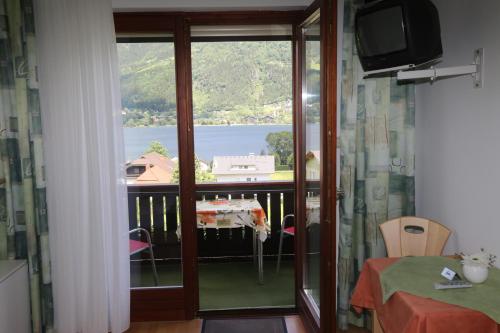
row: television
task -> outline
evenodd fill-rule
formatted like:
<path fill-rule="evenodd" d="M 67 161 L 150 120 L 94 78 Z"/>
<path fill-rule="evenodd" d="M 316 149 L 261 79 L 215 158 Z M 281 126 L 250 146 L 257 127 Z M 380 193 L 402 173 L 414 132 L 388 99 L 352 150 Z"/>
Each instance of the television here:
<path fill-rule="evenodd" d="M 357 10 L 355 17 L 355 37 L 358 54 L 362 66 L 365 71 L 371 71 L 408 65 L 419 65 L 440 58 L 442 53 L 441 35 L 438 10 L 430 0 L 379 0 L 370 2 Z"/>

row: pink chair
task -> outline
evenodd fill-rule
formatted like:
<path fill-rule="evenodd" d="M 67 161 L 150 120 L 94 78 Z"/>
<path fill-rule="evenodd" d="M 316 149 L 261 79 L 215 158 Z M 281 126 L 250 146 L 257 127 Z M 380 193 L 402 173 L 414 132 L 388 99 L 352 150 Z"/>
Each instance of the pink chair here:
<path fill-rule="evenodd" d="M 135 232 L 143 232 L 146 236 L 147 242 L 145 242 L 129 239 L 129 252 L 130 256 L 134 255 L 147 249 L 149 249 L 150 256 L 152 263 L 152 267 L 154 279 L 155 286 L 158 286 L 159 284 L 158 276 L 156 268 L 152 245 L 150 234 L 146 229 L 138 227 L 129 231 L 129 234 L 133 234 Z"/>
<path fill-rule="evenodd" d="M 276 273 L 279 273 L 280 267 L 282 250 L 282 246 L 284 235 L 293 236 L 295 235 L 295 226 L 293 225 L 287 227 L 286 225 L 287 219 L 294 219 L 294 215 L 293 214 L 289 214 L 284 216 L 282 221 L 281 224 L 280 239 L 279 244 L 279 248 Z"/>

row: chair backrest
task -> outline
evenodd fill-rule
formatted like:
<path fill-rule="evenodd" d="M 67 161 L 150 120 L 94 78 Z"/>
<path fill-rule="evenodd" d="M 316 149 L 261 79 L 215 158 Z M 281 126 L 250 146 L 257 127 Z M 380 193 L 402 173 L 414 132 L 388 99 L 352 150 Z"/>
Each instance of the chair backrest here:
<path fill-rule="evenodd" d="M 437 256 L 441 255 L 444 247 L 451 233 L 451 231 L 440 223 L 427 219 L 415 217 L 402 217 L 396 219 L 390 220 L 381 224 L 380 227 L 386 246 L 388 257 L 421 256 Z"/>

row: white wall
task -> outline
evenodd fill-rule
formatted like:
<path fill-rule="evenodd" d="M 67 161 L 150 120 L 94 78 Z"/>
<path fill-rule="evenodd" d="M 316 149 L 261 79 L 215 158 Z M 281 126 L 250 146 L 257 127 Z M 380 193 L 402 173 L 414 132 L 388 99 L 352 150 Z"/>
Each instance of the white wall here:
<path fill-rule="evenodd" d="M 148 10 L 163 10 L 180 11 L 184 10 L 189 11 L 214 10 L 278 10 L 301 9 L 310 4 L 313 0 L 181 0 L 183 1 L 175 0 L 112 0 L 112 4 L 115 11 Z"/>
<path fill-rule="evenodd" d="M 472 55 L 475 48 L 484 47 L 486 67 L 485 86 L 481 89 L 473 89 L 471 78 L 466 77 L 443 80 L 432 85 L 422 84 L 417 86 L 416 123 L 417 130 L 416 189 L 417 215 L 439 220 L 454 231 L 446 249 L 447 254 L 457 251 L 470 252 L 478 251 L 482 247 L 500 256 L 500 36 L 500 0 L 433 0 L 440 12 L 444 55 L 444 61 L 440 66 L 466 65 L 472 62 Z"/>

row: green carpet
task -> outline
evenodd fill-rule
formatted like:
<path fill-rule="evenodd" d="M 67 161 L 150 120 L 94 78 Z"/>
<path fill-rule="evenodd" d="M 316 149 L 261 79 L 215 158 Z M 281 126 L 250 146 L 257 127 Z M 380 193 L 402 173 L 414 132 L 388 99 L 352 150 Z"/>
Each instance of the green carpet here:
<path fill-rule="evenodd" d="M 146 261 L 131 261 L 131 287 L 135 288 L 140 287 L 149 287 L 154 286 L 154 282 L 151 265 L 150 261 L 144 260 Z M 181 267 L 179 263 L 175 264 L 163 264 L 158 261 L 156 265 L 159 279 L 159 286 L 182 286 L 182 278 Z"/>
<path fill-rule="evenodd" d="M 205 263 L 198 264 L 199 276 L 200 310 L 212 310 L 242 308 L 271 307 L 278 306 L 294 306 L 294 272 L 293 261 L 284 260 L 279 274 L 275 273 L 276 265 L 275 261 L 264 262 L 264 284 L 260 285 L 257 280 L 257 271 L 252 262 Z M 153 286 L 151 267 L 147 261 L 141 264 L 131 262 L 131 281 L 132 287 L 140 287 Z M 173 286 L 183 284 L 179 265 L 167 264 L 158 264 L 157 267 L 161 286 Z"/>
<path fill-rule="evenodd" d="M 320 272 L 321 258 L 319 253 L 312 252 L 306 255 L 305 267 L 304 286 L 305 293 L 309 295 L 316 304 L 318 308 L 320 304 Z"/>
<path fill-rule="evenodd" d="M 200 309 L 205 310 L 237 308 L 247 308 L 281 306 L 292 306 L 295 304 L 294 297 L 294 270 L 292 261 L 284 261 L 279 274 L 276 274 L 276 270 L 275 261 L 264 263 L 264 285 L 259 285 L 257 278 L 257 272 L 252 263 L 241 262 L 237 263 L 211 263 L 199 265 Z"/>

